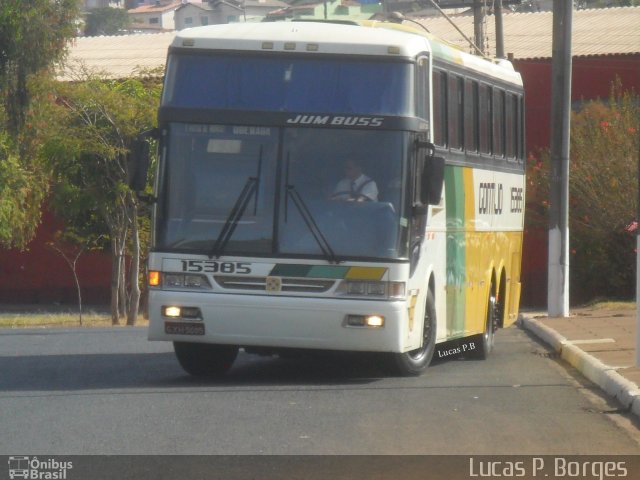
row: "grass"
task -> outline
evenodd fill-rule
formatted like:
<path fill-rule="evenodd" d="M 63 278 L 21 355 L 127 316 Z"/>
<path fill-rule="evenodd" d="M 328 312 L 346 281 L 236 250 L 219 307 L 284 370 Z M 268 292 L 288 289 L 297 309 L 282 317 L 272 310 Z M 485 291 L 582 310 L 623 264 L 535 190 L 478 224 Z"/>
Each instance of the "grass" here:
<path fill-rule="evenodd" d="M 36 311 L 28 311 L 24 312 L 10 312 L 0 313 L 0 328 L 38 328 L 61 327 L 76 327 L 80 326 L 79 315 L 77 312 L 58 312 Z M 111 326 L 111 318 L 109 313 L 90 311 L 85 311 L 82 316 L 82 327 L 107 327 Z M 139 315 L 136 326 L 144 326 L 148 325 L 148 320 Z M 126 323 L 126 319 L 121 319 L 119 324 L 123 325 Z"/>
<path fill-rule="evenodd" d="M 617 301 L 597 300 L 593 301 L 578 308 L 583 308 L 597 310 L 631 310 L 636 309 L 636 302 L 632 301 Z"/>

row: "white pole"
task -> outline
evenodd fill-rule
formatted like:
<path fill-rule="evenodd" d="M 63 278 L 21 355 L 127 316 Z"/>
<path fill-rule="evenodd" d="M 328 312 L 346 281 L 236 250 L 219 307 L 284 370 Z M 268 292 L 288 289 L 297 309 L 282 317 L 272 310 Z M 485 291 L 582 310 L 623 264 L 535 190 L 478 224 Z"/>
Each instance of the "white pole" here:
<path fill-rule="evenodd" d="M 638 188 L 636 224 L 636 255 L 637 259 L 636 266 L 636 346 L 636 352 L 635 363 L 636 367 L 640 367 L 640 140 L 638 143 Z M 640 136 L 640 132 L 638 132 L 639 138 Z"/>
<path fill-rule="evenodd" d="M 569 187 L 569 168 L 572 58 L 571 54 L 572 14 L 573 3 L 569 1 L 559 1 L 553 3 L 552 74 L 551 156 L 548 269 L 548 313 L 550 317 L 565 317 L 569 315 Z"/>
<path fill-rule="evenodd" d="M 637 258 L 636 269 L 637 267 L 636 282 L 636 313 L 637 317 L 636 322 L 636 348 L 635 363 L 636 367 L 640 367 L 640 220 L 639 223 L 636 237 L 637 239 L 636 246 Z M 639 189 L 640 187 L 640 157 L 639 159 L 639 170 L 638 175 Z M 637 209 L 640 210 L 640 202 Z"/>

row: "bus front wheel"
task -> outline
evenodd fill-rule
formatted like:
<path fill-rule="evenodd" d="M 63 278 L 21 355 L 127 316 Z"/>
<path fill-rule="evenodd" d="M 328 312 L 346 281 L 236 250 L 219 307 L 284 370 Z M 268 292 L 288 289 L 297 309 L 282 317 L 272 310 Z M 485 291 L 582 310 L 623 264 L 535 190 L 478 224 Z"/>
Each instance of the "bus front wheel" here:
<path fill-rule="evenodd" d="M 174 342 L 174 350 L 179 363 L 184 370 L 191 375 L 202 377 L 213 377 L 222 375 L 230 369 L 237 356 L 239 348 L 237 346 L 204 344 L 200 343 Z"/>
<path fill-rule="evenodd" d="M 435 350 L 436 330 L 437 323 L 436 318 L 435 302 L 433 294 L 430 289 L 427 294 L 423 327 L 423 334 L 422 347 L 408 352 L 391 354 L 391 365 L 394 373 L 404 376 L 419 375 L 429 366 Z"/>

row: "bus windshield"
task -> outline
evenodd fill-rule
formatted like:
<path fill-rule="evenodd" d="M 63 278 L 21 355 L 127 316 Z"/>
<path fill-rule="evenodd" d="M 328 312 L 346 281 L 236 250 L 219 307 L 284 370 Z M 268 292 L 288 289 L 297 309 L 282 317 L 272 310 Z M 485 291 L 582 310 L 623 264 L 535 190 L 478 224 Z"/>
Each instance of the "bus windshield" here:
<path fill-rule="evenodd" d="M 407 235 L 406 192 L 409 133 L 397 131 L 232 126 L 173 123 L 169 127 L 168 152 L 162 167 L 156 237 L 156 249 L 209 254 L 264 255 L 327 257 L 329 251 L 337 258 L 371 258 L 378 259 L 407 258 Z M 232 232 L 222 241 L 225 229 Z"/>
<path fill-rule="evenodd" d="M 162 106 L 187 108 L 287 112 L 340 113 L 351 113 L 385 115 L 413 115 L 413 101 L 411 97 L 413 72 L 413 66 L 409 63 L 362 60 L 352 58 L 344 59 L 331 59 L 296 57 L 266 57 L 258 55 L 221 54 L 209 55 L 190 53 L 174 53 L 169 56 Z"/>

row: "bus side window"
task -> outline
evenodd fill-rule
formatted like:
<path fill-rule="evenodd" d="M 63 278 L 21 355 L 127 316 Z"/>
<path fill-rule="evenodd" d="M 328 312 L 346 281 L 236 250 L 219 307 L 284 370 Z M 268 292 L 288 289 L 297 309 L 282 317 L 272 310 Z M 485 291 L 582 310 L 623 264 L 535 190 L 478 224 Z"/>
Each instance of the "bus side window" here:
<path fill-rule="evenodd" d="M 525 124 L 524 113 L 524 99 L 522 95 L 518 95 L 518 111 L 517 115 L 518 133 L 517 139 L 518 151 L 518 158 L 520 163 L 523 163 L 525 156 L 524 128 Z"/>
<path fill-rule="evenodd" d="M 429 92 L 429 87 L 428 83 L 429 79 L 428 60 L 425 56 L 418 59 L 417 65 L 416 94 L 416 115 L 421 118 L 428 118 Z"/>
<path fill-rule="evenodd" d="M 518 116 L 517 110 L 518 108 L 517 95 L 510 93 L 506 97 L 505 113 L 506 113 L 505 123 L 506 141 L 506 157 L 513 160 L 517 155 L 517 132 L 518 128 L 517 124 Z"/>
<path fill-rule="evenodd" d="M 433 118 L 432 120 L 434 136 L 434 143 L 439 146 L 447 146 L 447 78 L 445 72 L 434 70 L 433 79 Z"/>
<path fill-rule="evenodd" d="M 463 120 L 464 116 L 463 105 L 463 80 L 460 76 L 454 75 L 450 75 L 448 81 L 448 134 L 449 146 L 453 149 L 462 149 L 463 145 Z"/>
<path fill-rule="evenodd" d="M 492 154 L 492 90 L 487 84 L 481 84 L 479 88 L 479 152 L 485 154 Z"/>
<path fill-rule="evenodd" d="M 464 102 L 464 141 L 465 151 L 474 153 L 478 151 L 478 121 L 479 105 L 478 82 L 467 78 L 465 81 Z"/>
<path fill-rule="evenodd" d="M 504 113 L 505 95 L 504 90 L 494 89 L 493 100 L 493 152 L 496 157 L 504 157 L 504 137 L 505 117 Z"/>

